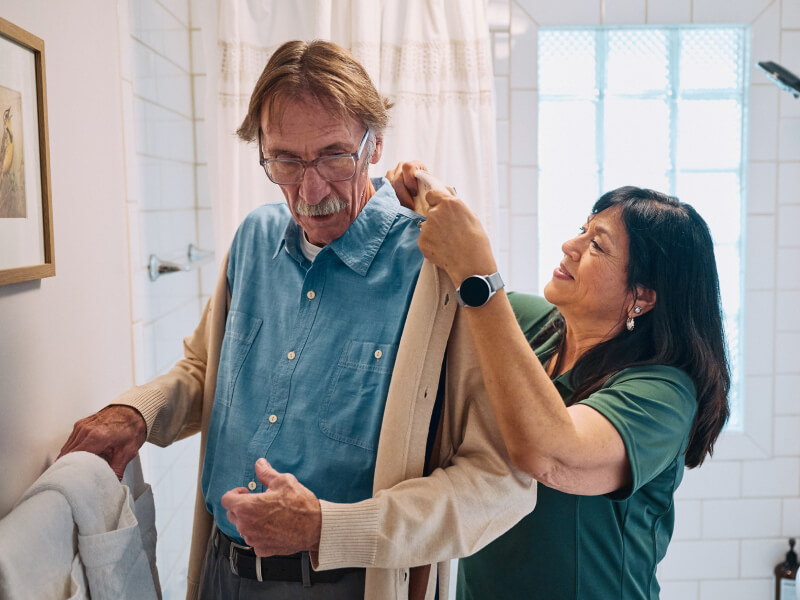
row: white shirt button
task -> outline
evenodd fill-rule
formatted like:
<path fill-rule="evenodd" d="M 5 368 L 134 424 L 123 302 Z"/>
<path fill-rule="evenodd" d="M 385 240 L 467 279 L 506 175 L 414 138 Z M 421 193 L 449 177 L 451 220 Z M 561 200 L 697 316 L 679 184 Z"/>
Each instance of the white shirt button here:
<path fill-rule="evenodd" d="M 287 357 L 289 360 L 293 360 L 294 359 L 296 355 L 294 351 L 290 351 L 287 356 Z"/>
<path fill-rule="evenodd" d="M 379 349 L 374 352 L 374 355 L 376 359 L 380 359 L 382 356 L 382 351 Z"/>
<path fill-rule="evenodd" d="M 275 414 L 271 414 L 269 418 L 269 422 L 272 424 L 276 423 L 278 419 L 276 415 Z"/>
<path fill-rule="evenodd" d="M 306 295 L 309 300 L 313 300 L 315 297 L 315 293 L 313 290 L 309 290 Z"/>
<path fill-rule="evenodd" d="M 252 481 L 248 483 L 248 488 L 250 491 L 254 491 L 256 489 L 257 485 L 255 482 L 256 481 Z"/>

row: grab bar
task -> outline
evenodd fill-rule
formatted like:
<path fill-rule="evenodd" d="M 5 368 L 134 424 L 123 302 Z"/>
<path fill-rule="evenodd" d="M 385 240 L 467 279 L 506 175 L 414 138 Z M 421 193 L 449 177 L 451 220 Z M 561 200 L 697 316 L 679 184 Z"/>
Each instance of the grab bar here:
<path fill-rule="evenodd" d="M 178 272 L 183 272 L 190 271 L 200 264 L 205 263 L 214 258 L 214 252 L 200 249 L 193 244 L 189 244 L 187 251 L 187 258 L 190 264 L 182 264 L 170 261 L 166 261 L 159 258 L 154 254 L 150 254 L 148 266 L 149 277 L 151 281 L 156 281 L 160 275 Z"/>

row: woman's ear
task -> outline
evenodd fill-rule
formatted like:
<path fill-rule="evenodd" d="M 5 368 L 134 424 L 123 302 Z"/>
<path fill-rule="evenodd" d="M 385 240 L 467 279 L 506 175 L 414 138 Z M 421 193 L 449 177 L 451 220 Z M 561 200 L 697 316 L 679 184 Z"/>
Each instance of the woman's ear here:
<path fill-rule="evenodd" d="M 636 293 L 635 304 L 629 309 L 629 316 L 634 317 L 640 316 L 651 310 L 656 305 L 657 296 L 655 291 L 641 286 L 636 286 Z M 639 307 L 641 310 L 637 312 L 635 311 L 635 307 Z"/>

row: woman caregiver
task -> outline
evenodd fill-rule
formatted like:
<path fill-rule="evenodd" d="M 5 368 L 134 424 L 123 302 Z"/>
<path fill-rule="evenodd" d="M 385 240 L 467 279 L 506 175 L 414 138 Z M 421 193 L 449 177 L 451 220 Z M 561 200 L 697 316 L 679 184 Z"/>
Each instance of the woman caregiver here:
<path fill-rule="evenodd" d="M 537 508 L 510 531 L 474 555 L 459 561 L 458 600 L 519 599 L 567 600 L 658 599 L 657 565 L 665 555 L 674 525 L 674 496 L 685 467 L 698 467 L 709 454 L 728 417 L 729 370 L 726 359 L 717 270 L 708 226 L 691 206 L 652 190 L 624 186 L 600 197 L 576 237 L 563 243 L 563 258 L 544 290 L 544 298 L 497 291 L 485 304 L 465 310 L 490 398 L 512 462 L 539 481 Z M 470 277 L 498 272 L 488 239 L 476 217 L 458 198 L 441 193 L 428 193 L 429 210 L 418 243 L 425 257 L 444 269 L 457 287 Z M 408 176 L 406 186 L 414 190 L 415 182 Z"/>

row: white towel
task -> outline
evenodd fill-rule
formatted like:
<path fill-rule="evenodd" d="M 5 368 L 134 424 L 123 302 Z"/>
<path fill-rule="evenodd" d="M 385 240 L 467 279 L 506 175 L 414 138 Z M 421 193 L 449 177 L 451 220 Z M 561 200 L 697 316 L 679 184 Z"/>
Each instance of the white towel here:
<path fill-rule="evenodd" d="M 93 600 L 157 599 L 160 591 L 155 563 L 155 526 L 152 492 L 143 481 L 138 461 L 126 471 L 125 481 L 140 491 L 137 499 L 128 486 L 120 483 L 106 462 L 91 453 L 77 452 L 66 455 L 57 461 L 28 489 L 12 512 L 0 522 L 0 597 L 9 599 L 38 597 L 80 599 L 90 595 Z"/>

